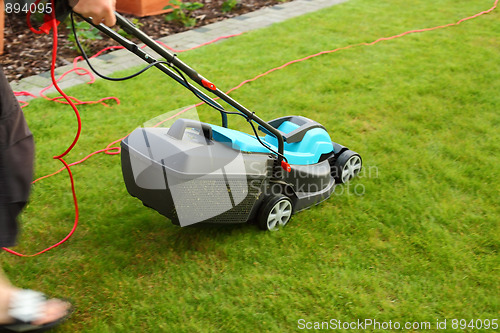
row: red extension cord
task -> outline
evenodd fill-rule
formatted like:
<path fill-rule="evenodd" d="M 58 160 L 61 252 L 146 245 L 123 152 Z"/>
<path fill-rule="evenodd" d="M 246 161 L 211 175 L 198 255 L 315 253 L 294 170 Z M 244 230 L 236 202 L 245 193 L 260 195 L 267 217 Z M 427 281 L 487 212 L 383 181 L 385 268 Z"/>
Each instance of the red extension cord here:
<path fill-rule="evenodd" d="M 52 101 L 67 104 L 71 106 L 75 114 L 77 122 L 77 129 L 75 137 L 69 147 L 61 154 L 52 158 L 59 160 L 63 164 L 63 168 L 51 174 L 36 179 L 33 183 L 57 174 L 67 169 L 71 185 L 71 188 L 75 210 L 75 218 L 73 227 L 66 237 L 57 243 L 37 253 L 30 255 L 22 254 L 7 248 L 2 248 L 9 253 L 24 257 L 31 257 L 39 255 L 59 246 L 69 239 L 75 231 L 78 225 L 79 211 L 73 176 L 70 167 L 81 163 L 93 156 L 100 153 L 112 155 L 120 154 L 120 147 L 113 146 L 125 138 L 126 136 L 110 143 L 103 149 L 95 151 L 79 161 L 69 164 L 63 159 L 75 146 L 80 136 L 82 124 L 79 113 L 76 105 L 83 104 L 94 104 L 98 103 L 108 106 L 104 101 L 113 100 L 119 104 L 119 100 L 115 97 L 108 97 L 102 98 L 96 101 L 81 101 L 73 97 L 67 96 L 58 85 L 58 82 L 64 78 L 69 73 L 74 72 L 79 75 L 89 75 L 90 79 L 89 83 L 93 83 L 95 79 L 91 72 L 86 69 L 75 65 L 83 58 L 77 57 L 74 61 L 74 68 L 67 72 L 57 79 L 55 77 L 55 70 L 57 50 L 57 25 L 54 11 L 49 22 L 53 32 L 53 47 L 51 69 L 51 74 L 52 84 L 41 91 L 39 96 Z M 273 72 L 284 68 L 295 63 L 299 63 L 318 56 L 352 48 L 359 46 L 366 46 L 373 45 L 382 41 L 399 38 L 411 34 L 436 30 L 458 25 L 468 20 L 470 20 L 491 12 L 496 8 L 499 0 L 495 0 L 493 6 L 487 10 L 480 12 L 476 14 L 462 19 L 456 22 L 429 28 L 407 31 L 400 34 L 387 37 L 383 37 L 368 43 L 364 43 L 354 44 L 343 47 L 321 52 L 302 58 L 290 61 L 278 67 L 269 70 L 250 79 L 244 81 L 229 90 L 228 94 L 248 83 L 256 80 Z M 53 85 L 62 96 L 50 99 L 44 95 L 45 91 L 51 88 Z M 219 40 L 236 36 L 241 34 L 224 36 L 202 44 L 188 50 L 192 50 L 215 42 Z M 120 46 L 105 48 L 90 58 L 94 58 L 109 50 L 124 48 Z M 16 96 L 28 96 L 37 97 L 27 92 L 15 92 Z M 190 107 L 179 112 L 175 115 L 168 119 L 174 118 L 193 107 Z M 183 52 L 187 50 L 175 50 L 159 42 L 162 45 L 174 52 Z M 32 31 L 38 34 L 44 32 L 30 28 Z M 204 104 L 204 102 L 200 102 L 194 107 Z M 22 102 L 24 108 L 28 103 Z M 54 0 L 51 0 L 54 9 Z"/>
<path fill-rule="evenodd" d="M 61 154 L 52 158 L 59 160 L 67 171 L 70 179 L 72 195 L 75 209 L 75 218 L 73 228 L 67 236 L 59 242 L 33 255 L 25 255 L 6 248 L 2 248 L 8 252 L 16 255 L 25 257 L 38 255 L 48 251 L 60 245 L 70 238 L 77 228 L 78 223 L 79 211 L 73 176 L 70 168 L 64 159 L 64 158 L 75 146 L 80 136 L 82 125 L 79 112 L 76 106 L 73 102 L 58 85 L 55 76 L 55 70 L 57 55 L 57 23 L 55 15 L 55 11 L 52 11 L 51 18 L 48 22 L 53 31 L 53 47 L 51 67 L 51 78 L 54 85 L 57 90 L 67 101 L 74 111 L 77 121 L 77 130 L 75 136 L 70 146 Z M 36 30 L 30 27 L 32 31 L 38 34 L 44 33 L 42 31 Z M 52 8 L 55 8 L 54 4 L 54 0 L 51 0 L 52 4 Z M 28 19 L 29 21 L 29 14 Z"/>

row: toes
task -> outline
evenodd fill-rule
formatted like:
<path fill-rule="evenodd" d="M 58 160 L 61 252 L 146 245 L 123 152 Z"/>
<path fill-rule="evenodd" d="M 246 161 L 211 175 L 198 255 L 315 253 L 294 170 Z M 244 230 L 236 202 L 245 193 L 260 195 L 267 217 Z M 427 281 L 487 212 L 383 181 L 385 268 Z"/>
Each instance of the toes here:
<path fill-rule="evenodd" d="M 42 325 L 56 321 L 63 318 L 68 315 L 71 307 L 70 303 L 57 299 L 51 299 L 46 302 L 44 306 L 45 307 L 43 317 L 33 322 L 32 324 L 37 325 Z"/>

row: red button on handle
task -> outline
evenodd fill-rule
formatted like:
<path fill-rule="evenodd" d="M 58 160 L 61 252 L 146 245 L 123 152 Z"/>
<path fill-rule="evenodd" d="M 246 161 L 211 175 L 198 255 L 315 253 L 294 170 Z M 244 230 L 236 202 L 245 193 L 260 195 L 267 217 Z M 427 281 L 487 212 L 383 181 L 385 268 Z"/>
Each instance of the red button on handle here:
<path fill-rule="evenodd" d="M 285 171 L 290 172 L 291 172 L 291 168 L 290 164 L 283 160 L 282 162 L 281 160 L 281 166 Z"/>
<path fill-rule="evenodd" d="M 202 79 L 201 82 L 204 87 L 211 90 L 215 91 L 217 89 L 215 85 L 209 81 L 205 79 Z"/>

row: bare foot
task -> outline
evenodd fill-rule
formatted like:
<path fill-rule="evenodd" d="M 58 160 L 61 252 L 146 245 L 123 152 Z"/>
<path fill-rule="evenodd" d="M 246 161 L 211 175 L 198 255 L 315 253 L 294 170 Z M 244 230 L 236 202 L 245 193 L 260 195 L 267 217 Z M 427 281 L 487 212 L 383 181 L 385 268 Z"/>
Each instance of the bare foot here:
<path fill-rule="evenodd" d="M 68 315 L 71 308 L 71 304 L 67 302 L 57 299 L 51 299 L 45 302 L 44 311 L 43 317 L 39 319 L 32 322 L 33 325 L 44 325 L 51 322 L 61 319 Z"/>
<path fill-rule="evenodd" d="M 67 302 L 57 299 L 46 300 L 43 294 L 29 290 L 22 290 L 14 288 L 7 290 L 3 289 L 0 295 L 0 325 L 7 325 L 16 323 L 16 321 L 21 321 L 36 326 L 43 326 L 64 319 L 69 313 L 71 309 L 71 304 Z"/>

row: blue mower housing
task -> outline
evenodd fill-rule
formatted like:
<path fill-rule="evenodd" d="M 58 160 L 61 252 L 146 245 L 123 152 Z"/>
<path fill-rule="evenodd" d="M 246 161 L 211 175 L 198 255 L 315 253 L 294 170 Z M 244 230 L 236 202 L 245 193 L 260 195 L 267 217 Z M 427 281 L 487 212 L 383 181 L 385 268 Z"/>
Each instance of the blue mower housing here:
<path fill-rule="evenodd" d="M 273 125 L 279 124 L 277 128 L 285 138 L 284 151 L 289 164 L 296 165 L 309 165 L 318 163 L 323 156 L 332 154 L 334 150 L 332 142 L 325 128 L 318 123 L 304 117 L 296 116 L 279 118 L 271 122 Z M 269 149 L 262 145 L 256 137 L 242 132 L 218 126 L 211 125 L 213 133 L 214 140 L 220 142 L 228 144 L 231 148 L 244 152 L 253 153 L 269 153 Z M 278 149 L 277 139 L 270 133 L 259 139 L 276 152 Z M 307 124 L 307 126 L 302 125 L 302 129 L 297 123 Z M 259 129 L 266 133 L 264 128 L 260 127 Z"/>

